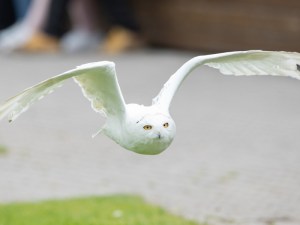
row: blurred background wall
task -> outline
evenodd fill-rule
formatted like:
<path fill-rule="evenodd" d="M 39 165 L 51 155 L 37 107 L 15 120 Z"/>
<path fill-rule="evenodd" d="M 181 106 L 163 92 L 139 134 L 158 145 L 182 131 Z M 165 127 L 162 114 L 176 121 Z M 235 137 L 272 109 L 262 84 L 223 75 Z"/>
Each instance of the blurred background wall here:
<path fill-rule="evenodd" d="M 300 51 L 300 0 L 294 0 L 221 0 L 132 0 L 133 4 L 135 8 L 138 20 L 145 35 L 152 44 L 187 49 L 206 51 L 210 52 L 253 49 L 275 50 Z"/>

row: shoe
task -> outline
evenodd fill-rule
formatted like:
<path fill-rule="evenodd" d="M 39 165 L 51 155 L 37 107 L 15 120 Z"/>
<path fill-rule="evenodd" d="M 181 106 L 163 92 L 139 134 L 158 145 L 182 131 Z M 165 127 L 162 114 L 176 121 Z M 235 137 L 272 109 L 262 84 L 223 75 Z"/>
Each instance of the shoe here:
<path fill-rule="evenodd" d="M 60 46 L 62 50 L 68 53 L 74 53 L 78 52 L 89 51 L 94 49 L 97 48 L 102 36 L 100 32 L 92 32 L 84 30 L 76 29 L 69 31 L 61 40 Z"/>
<path fill-rule="evenodd" d="M 46 34 L 42 33 L 35 33 L 20 49 L 21 51 L 30 52 L 47 52 L 51 53 L 58 52 L 59 50 L 59 40 L 56 38 Z"/>
<path fill-rule="evenodd" d="M 3 52 L 8 53 L 18 49 L 19 48 L 31 37 L 32 33 L 32 31 L 25 23 L 19 22 L 4 30 L 0 32 L 0 52 Z"/>
<path fill-rule="evenodd" d="M 105 40 L 102 47 L 105 52 L 109 54 L 115 54 L 134 49 L 142 47 L 145 43 L 145 41 L 136 33 L 125 28 L 121 27 L 114 27 L 109 31 Z"/>

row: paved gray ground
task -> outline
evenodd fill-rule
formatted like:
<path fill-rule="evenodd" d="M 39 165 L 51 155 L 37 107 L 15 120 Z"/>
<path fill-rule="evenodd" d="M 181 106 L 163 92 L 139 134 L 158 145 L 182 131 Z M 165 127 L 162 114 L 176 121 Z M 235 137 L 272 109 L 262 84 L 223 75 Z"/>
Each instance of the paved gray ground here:
<path fill-rule="evenodd" d="M 78 87 L 71 81 L 35 106 L 12 124 L 1 122 L 0 129 L 0 143 L 8 147 L 8 153 L 0 156 L 0 202 L 21 201 L 116 193 L 132 193 L 144 196 L 147 200 L 161 205 L 176 213 L 202 221 L 208 221 L 212 224 L 300 224 L 300 82 L 293 79 L 273 77 L 239 77 L 223 76 L 213 69 L 203 68 L 194 72 L 186 81 L 175 98 L 171 111 L 176 122 L 178 131 L 176 139 L 167 151 L 157 156 L 141 156 L 122 149 L 103 135 L 91 140 L 91 136 L 105 121 L 91 110 L 88 102 L 82 96 Z M 61 55 L 20 55 L 0 56 L 0 101 L 41 80 L 86 62 L 110 59 L 116 61 L 119 80 L 127 102 L 150 103 L 168 77 L 193 54 L 173 51 L 154 51 L 148 50 L 115 57 L 108 57 L 98 54 L 89 54 L 73 56 Z"/>

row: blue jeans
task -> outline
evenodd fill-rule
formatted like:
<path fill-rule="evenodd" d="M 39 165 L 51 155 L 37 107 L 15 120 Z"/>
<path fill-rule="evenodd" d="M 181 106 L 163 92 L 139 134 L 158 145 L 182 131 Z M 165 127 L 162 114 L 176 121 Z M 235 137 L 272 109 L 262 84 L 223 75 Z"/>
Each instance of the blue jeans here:
<path fill-rule="evenodd" d="M 15 11 L 16 20 L 19 21 L 23 19 L 27 13 L 29 7 L 31 2 L 31 0 L 13 0 Z"/>

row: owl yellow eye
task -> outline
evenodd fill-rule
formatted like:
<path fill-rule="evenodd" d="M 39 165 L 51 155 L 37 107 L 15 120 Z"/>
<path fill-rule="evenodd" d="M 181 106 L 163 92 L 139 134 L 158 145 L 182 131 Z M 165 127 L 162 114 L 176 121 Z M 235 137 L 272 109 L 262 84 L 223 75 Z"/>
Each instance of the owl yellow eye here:
<path fill-rule="evenodd" d="M 169 125 L 169 123 L 164 123 L 163 126 L 165 128 L 167 128 Z"/>
<path fill-rule="evenodd" d="M 152 126 L 150 125 L 145 125 L 143 128 L 146 130 L 151 130 L 152 128 Z"/>

